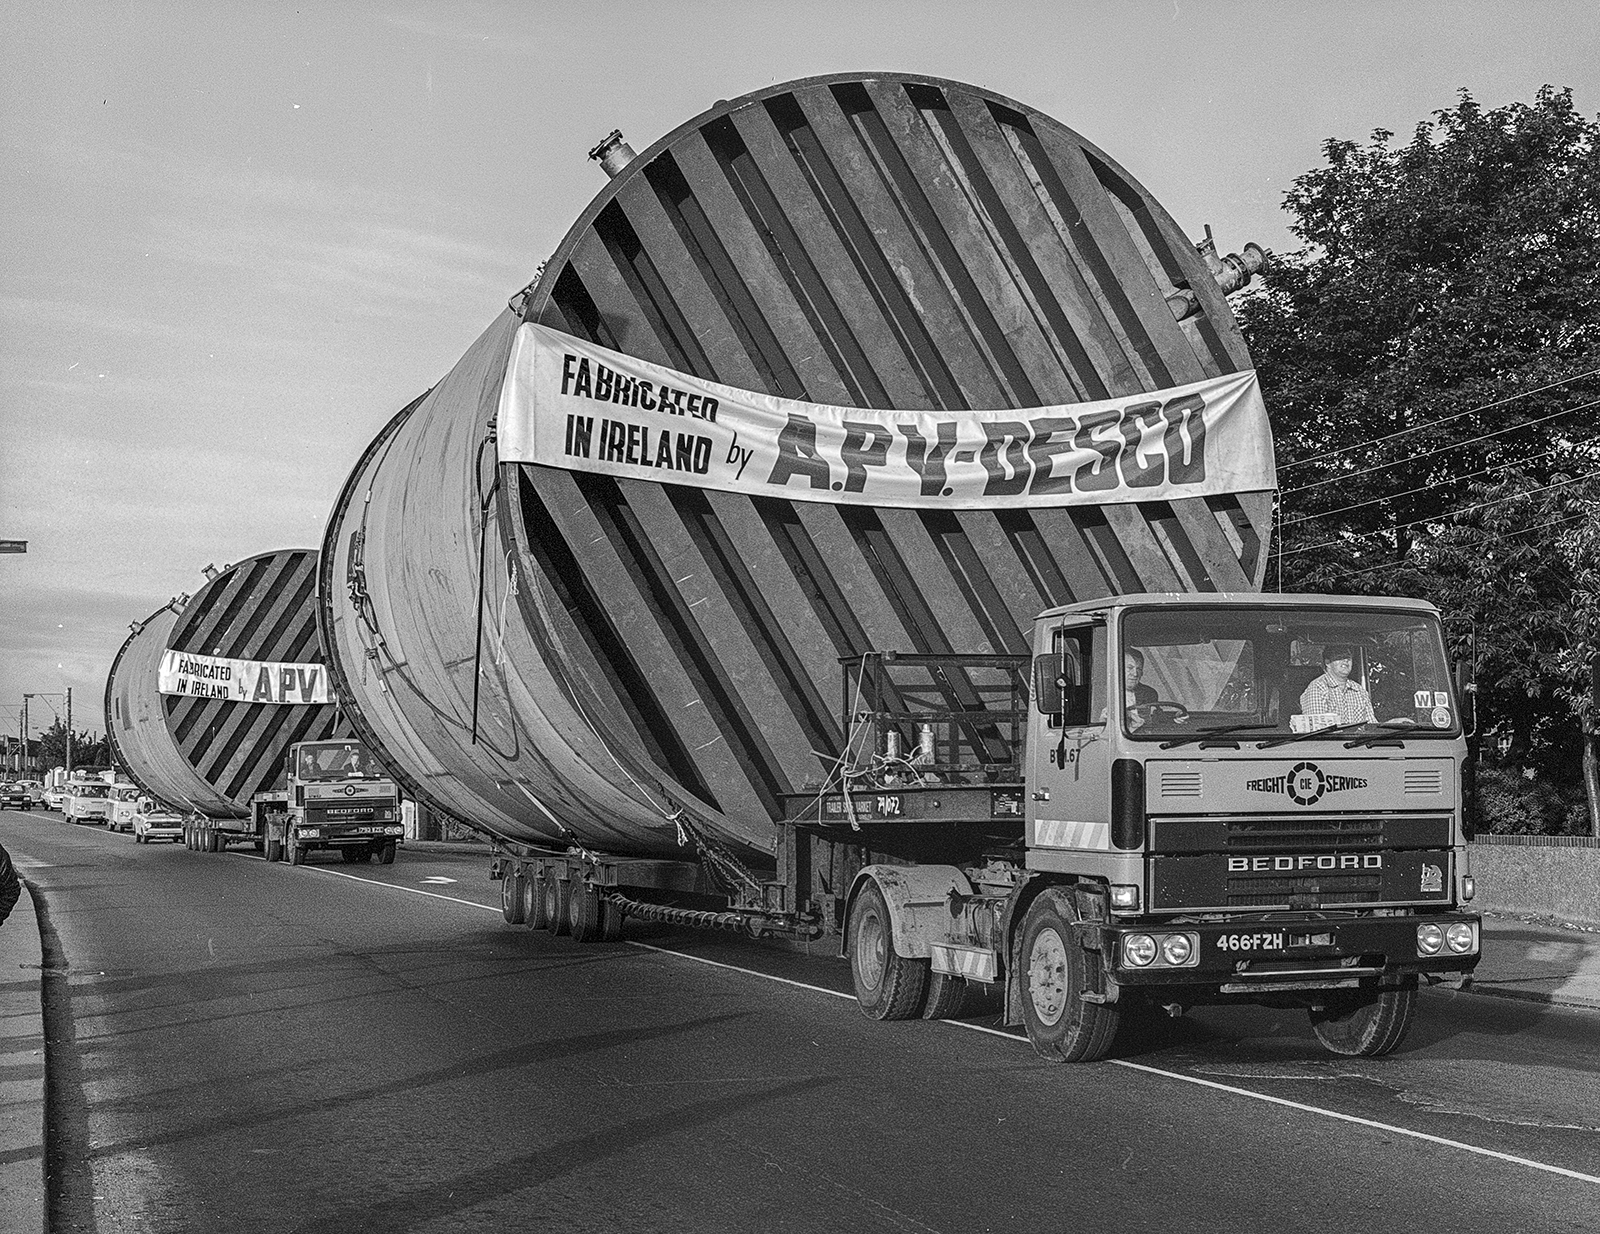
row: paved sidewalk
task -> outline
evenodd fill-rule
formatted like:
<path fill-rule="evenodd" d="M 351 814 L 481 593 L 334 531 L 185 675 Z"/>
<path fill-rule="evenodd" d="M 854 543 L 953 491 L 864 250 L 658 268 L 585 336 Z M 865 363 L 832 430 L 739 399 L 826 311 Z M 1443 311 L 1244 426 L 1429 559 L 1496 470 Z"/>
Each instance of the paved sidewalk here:
<path fill-rule="evenodd" d="M 1463 983 L 1462 988 L 1473 993 L 1600 1010 L 1600 932 L 1566 923 L 1557 924 L 1539 919 L 1495 912 L 1484 915 L 1483 957 L 1475 973 Z"/>
<path fill-rule="evenodd" d="M 44 1230 L 44 1099 L 45 1061 L 42 1016 L 42 962 L 40 933 L 32 896 L 26 887 L 11 914 L 0 928 L 0 1230 L 21 1234 Z"/>

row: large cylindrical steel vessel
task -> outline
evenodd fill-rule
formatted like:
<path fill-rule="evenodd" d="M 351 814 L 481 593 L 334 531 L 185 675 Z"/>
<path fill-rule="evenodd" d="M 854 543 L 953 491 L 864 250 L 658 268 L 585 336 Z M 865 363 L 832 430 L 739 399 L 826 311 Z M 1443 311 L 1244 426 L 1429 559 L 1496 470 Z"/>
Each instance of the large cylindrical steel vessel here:
<path fill-rule="evenodd" d="M 345 733 L 335 704 L 247 702 L 159 693 L 159 669 L 167 650 L 232 660 L 320 665 L 314 598 L 316 550 L 296 549 L 259 554 L 215 573 L 192 598 L 174 600 L 134 626 L 107 675 L 105 723 L 114 759 L 142 790 L 165 802 L 213 817 L 243 817 L 255 793 L 282 786 L 284 753 L 292 742 L 324 739 Z"/>
<path fill-rule="evenodd" d="M 320 595 L 329 663 L 360 728 L 433 804 L 492 835 L 627 854 L 683 854 L 681 819 L 749 857 L 772 853 L 780 796 L 820 784 L 840 756 L 841 659 L 871 651 L 1025 653 L 1032 616 L 1051 605 L 1119 592 L 1256 589 L 1264 575 L 1271 492 L 1065 508 L 912 510 L 753 496 L 495 460 L 492 426 L 514 332 L 522 319 L 729 386 L 838 406 L 946 411 L 1035 407 L 1133 396 L 1250 368 L 1250 360 L 1225 300 L 1202 257 L 1147 192 L 1106 155 L 1048 116 L 976 87 L 926 77 L 884 74 L 805 79 L 718 104 L 633 158 L 609 157 L 610 182 L 569 231 L 529 293 L 490 327 L 440 385 L 394 419 L 351 475 L 324 538 Z"/>

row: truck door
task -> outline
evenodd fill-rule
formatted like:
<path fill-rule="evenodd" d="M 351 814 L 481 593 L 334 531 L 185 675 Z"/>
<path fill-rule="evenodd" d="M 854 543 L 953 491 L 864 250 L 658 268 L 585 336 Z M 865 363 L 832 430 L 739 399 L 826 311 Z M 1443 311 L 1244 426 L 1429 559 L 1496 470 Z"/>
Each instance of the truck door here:
<path fill-rule="evenodd" d="M 1110 851 L 1109 756 L 1107 693 L 1108 666 L 1106 626 L 1100 621 L 1069 621 L 1051 628 L 1046 651 L 1035 658 L 1033 691 L 1035 703 L 1029 746 L 1029 804 L 1026 838 L 1031 849 Z"/>

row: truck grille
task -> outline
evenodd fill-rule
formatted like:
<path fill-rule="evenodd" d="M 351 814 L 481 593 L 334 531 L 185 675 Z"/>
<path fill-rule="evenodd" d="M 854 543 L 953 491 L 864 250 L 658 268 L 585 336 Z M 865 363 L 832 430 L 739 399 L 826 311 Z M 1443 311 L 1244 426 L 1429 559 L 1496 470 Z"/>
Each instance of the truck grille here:
<path fill-rule="evenodd" d="M 1151 850 L 1155 853 L 1248 853 L 1361 852 L 1392 849 L 1443 848 L 1451 844 L 1451 820 L 1448 815 L 1347 815 L 1309 814 L 1294 816 L 1251 816 L 1227 818 L 1159 819 L 1151 821 Z"/>

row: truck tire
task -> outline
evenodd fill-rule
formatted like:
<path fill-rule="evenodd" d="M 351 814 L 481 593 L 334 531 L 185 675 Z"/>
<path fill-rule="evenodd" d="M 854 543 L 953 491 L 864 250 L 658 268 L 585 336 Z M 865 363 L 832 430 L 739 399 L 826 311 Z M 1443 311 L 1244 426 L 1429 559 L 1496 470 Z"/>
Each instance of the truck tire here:
<path fill-rule="evenodd" d="M 968 987 L 966 978 L 929 971 L 927 1001 L 922 1013 L 924 1019 L 932 1020 L 953 1019 L 959 1015 L 966 998 Z"/>
<path fill-rule="evenodd" d="M 211 828 L 208 833 L 209 845 L 209 852 L 220 853 L 226 851 L 226 838 L 223 832 L 217 828 Z"/>
<path fill-rule="evenodd" d="M 263 853 L 266 861 L 270 863 L 280 862 L 283 858 L 283 844 L 281 840 L 269 838 L 263 842 Z"/>
<path fill-rule="evenodd" d="M 390 865 L 394 863 L 396 852 L 396 843 L 392 839 L 379 847 L 377 851 L 377 860 L 379 864 Z"/>
<path fill-rule="evenodd" d="M 546 928 L 553 935 L 559 936 L 567 934 L 570 928 L 569 915 L 570 881 L 558 877 L 552 872 L 546 876 L 546 886 L 545 899 L 547 919 Z"/>
<path fill-rule="evenodd" d="M 523 916 L 523 923 L 531 930 L 547 930 L 550 926 L 550 916 L 544 904 L 544 886 L 546 882 L 543 869 L 534 869 L 534 874 L 528 881 L 528 909 Z"/>
<path fill-rule="evenodd" d="M 1104 1056 L 1112 1045 L 1121 1015 L 1116 1005 L 1087 1002 L 1080 997 L 1086 986 L 1086 959 L 1073 927 L 1077 914 L 1070 893 L 1054 889 L 1043 892 L 1028 910 L 1022 926 L 1019 980 L 1023 983 L 1022 1002 L 1024 1021 L 1030 1042 L 1041 1057 L 1053 1062 L 1092 1062 Z"/>
<path fill-rule="evenodd" d="M 501 908 L 503 919 L 507 924 L 514 925 L 522 924 L 524 920 L 523 893 L 523 876 L 520 870 L 511 868 L 504 872 L 501 882 Z"/>
<path fill-rule="evenodd" d="M 1417 979 L 1411 976 L 1401 988 L 1383 991 L 1373 1000 L 1361 1002 L 1354 998 L 1331 998 L 1324 1009 L 1309 1011 L 1312 1028 L 1324 1048 L 1336 1055 L 1347 1056 L 1378 1057 L 1390 1053 L 1402 1043 L 1409 1030 L 1414 1016 L 1417 992 Z"/>
<path fill-rule="evenodd" d="M 598 888 L 591 884 L 581 883 L 571 888 L 569 895 L 569 933 L 575 942 L 584 943 L 598 941 L 602 933 L 602 903 Z"/>
<path fill-rule="evenodd" d="M 364 846 L 346 846 L 340 849 L 343 862 L 347 864 L 354 864 L 366 860 L 370 855 L 370 851 Z"/>
<path fill-rule="evenodd" d="M 848 926 L 852 977 L 859 1008 L 863 1014 L 874 1020 L 900 1020 L 920 1015 L 926 999 L 929 961 L 900 956 L 894 948 L 890 918 L 885 899 L 877 884 L 869 882 L 858 895 L 851 909 Z"/>
<path fill-rule="evenodd" d="M 298 866 L 305 863 L 308 851 L 305 845 L 286 841 L 287 859 L 291 865 Z"/>

